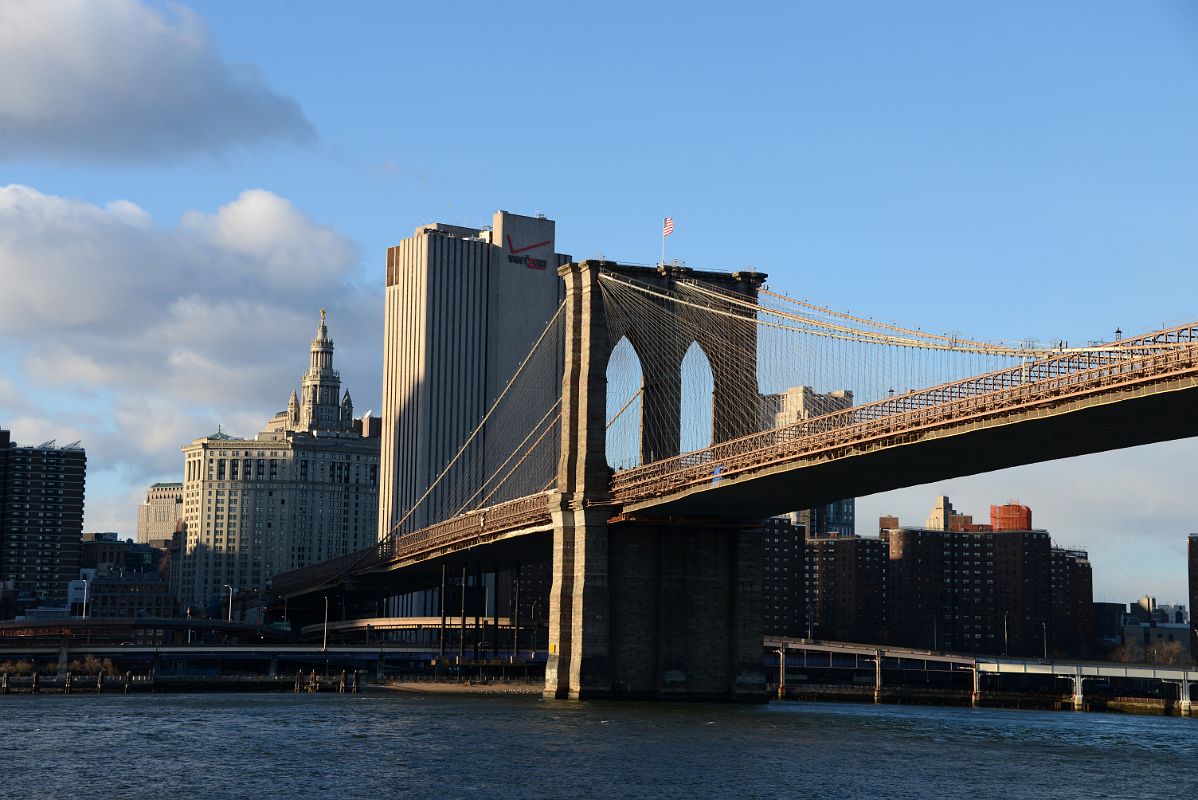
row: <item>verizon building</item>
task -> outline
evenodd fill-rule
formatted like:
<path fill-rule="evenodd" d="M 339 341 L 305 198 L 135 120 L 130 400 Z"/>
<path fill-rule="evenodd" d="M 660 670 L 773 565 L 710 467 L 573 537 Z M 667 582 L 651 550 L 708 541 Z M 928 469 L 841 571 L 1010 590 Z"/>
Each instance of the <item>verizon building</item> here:
<path fill-rule="evenodd" d="M 498 211 L 489 230 L 442 224 L 425 225 L 387 252 L 379 537 L 384 537 L 425 492 L 472 431 L 556 311 L 565 293 L 556 269 L 571 258 L 555 251 L 555 226 L 553 220 Z M 430 524 L 448 500 L 437 495 L 450 487 L 439 487 L 401 527 L 408 531 Z M 545 391 L 560 392 L 560 381 L 547 383 Z M 479 455 L 481 473 L 488 457 Z"/>

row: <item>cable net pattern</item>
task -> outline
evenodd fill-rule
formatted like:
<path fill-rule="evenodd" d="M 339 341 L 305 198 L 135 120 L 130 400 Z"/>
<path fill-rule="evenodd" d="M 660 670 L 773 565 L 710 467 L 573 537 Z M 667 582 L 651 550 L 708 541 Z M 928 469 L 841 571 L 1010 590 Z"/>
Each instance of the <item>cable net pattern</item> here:
<path fill-rule="evenodd" d="M 1045 402 L 1077 392 L 1108 389 L 1198 369 L 1198 326 L 1185 325 L 1115 342 L 1045 348 L 1034 342 L 986 342 L 951 333 L 932 333 L 842 312 L 762 289 L 753 297 L 689 277 L 657 282 L 610 270 L 599 275 L 608 339 L 593 346 L 607 349 L 607 456 L 616 472 L 611 486 L 618 503 L 636 502 L 754 468 L 768 458 L 777 462 L 971 415 L 997 414 L 1018 404 Z M 276 577 L 277 591 L 306 591 L 394 559 L 479 540 L 503 531 L 547 523 L 546 493 L 555 487 L 561 438 L 564 307 L 559 307 L 515 372 L 424 493 L 377 546 Z"/>
<path fill-rule="evenodd" d="M 677 279 L 668 288 L 627 275 L 606 272 L 601 280 L 613 349 L 608 371 L 608 459 L 617 471 L 702 449 L 725 441 L 893 398 L 895 411 L 924 387 L 940 386 L 967 378 L 1073 355 L 1103 362 L 1127 357 L 1127 347 L 1098 343 L 1072 348 L 1062 339 L 1048 349 L 1034 340 L 989 342 L 953 333 L 934 333 L 842 312 L 761 288 L 756 297 L 721 289 L 696 279 Z"/>

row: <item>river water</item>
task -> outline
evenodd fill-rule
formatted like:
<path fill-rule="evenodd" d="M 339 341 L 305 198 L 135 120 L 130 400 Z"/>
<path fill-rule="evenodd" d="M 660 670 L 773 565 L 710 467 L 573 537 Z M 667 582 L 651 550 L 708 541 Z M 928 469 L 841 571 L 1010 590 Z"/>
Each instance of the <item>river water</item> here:
<path fill-rule="evenodd" d="M 1198 798 L 1198 719 L 1139 717 L 1110 714 L 780 702 L 762 706 L 677 705 L 634 703 L 566 703 L 521 696 L 468 696 L 373 693 L 353 696 L 332 694 L 24 696 L 0 697 L 0 798 L 50 798 L 388 798 L 392 797 L 489 798 L 701 798 Z"/>

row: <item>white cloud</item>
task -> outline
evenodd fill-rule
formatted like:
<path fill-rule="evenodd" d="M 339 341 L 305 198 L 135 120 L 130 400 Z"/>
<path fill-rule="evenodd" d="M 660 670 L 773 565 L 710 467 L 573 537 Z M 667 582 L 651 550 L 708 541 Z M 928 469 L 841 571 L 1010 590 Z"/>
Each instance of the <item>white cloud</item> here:
<path fill-rule="evenodd" d="M 261 189 L 250 190 L 213 212 L 190 211 L 178 227 L 161 227 L 137 204 L 121 200 L 100 206 L 15 185 L 0 188 L 0 345 L 21 373 L 0 378 L 0 416 L 21 443 L 83 438 L 89 456 L 89 472 L 119 491 L 179 472 L 181 446 L 222 426 L 231 434 L 253 436 L 272 413 L 283 408 L 308 364 L 308 347 L 323 307 L 328 307 L 330 332 L 337 344 L 336 362 L 345 384 L 365 407 L 379 395 L 377 345 L 381 335 L 382 296 L 359 289 L 352 281 L 360 259 L 356 247 L 337 231 L 313 221 L 285 199 Z M 89 493 L 88 525 L 96 527 L 92 509 L 107 509 L 103 527 L 131 532 L 136 505 L 128 507 L 125 525 L 117 527 L 110 516 L 116 506 Z"/>
<path fill-rule="evenodd" d="M 193 211 L 184 216 L 183 227 L 213 247 L 228 254 L 236 254 L 257 264 L 263 282 L 272 286 L 304 290 L 317 288 L 327 281 L 328 265 L 344 263 L 355 256 L 350 243 L 330 228 L 314 226 L 311 221 L 288 202 L 269 192 L 260 189 L 244 191 L 237 200 L 208 215 Z"/>
<path fill-rule="evenodd" d="M 295 100 L 272 93 L 254 68 L 223 62 L 202 19 L 187 7 L 171 4 L 167 13 L 134 0 L 8 0 L 0 6 L 0 130 L 0 160 L 31 156 L 132 162 L 163 159 L 197 152 L 218 153 L 236 145 L 269 140 L 310 141 L 315 134 Z"/>

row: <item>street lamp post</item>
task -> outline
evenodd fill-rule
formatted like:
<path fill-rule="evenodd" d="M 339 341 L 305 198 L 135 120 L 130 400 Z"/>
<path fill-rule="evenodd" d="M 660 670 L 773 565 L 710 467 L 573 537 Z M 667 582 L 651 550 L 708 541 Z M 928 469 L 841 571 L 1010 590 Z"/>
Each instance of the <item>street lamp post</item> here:
<path fill-rule="evenodd" d="M 779 658 L 779 680 L 777 690 L 778 699 L 784 698 L 785 688 L 785 674 L 786 664 L 784 647 L 777 650 Z"/>
<path fill-rule="evenodd" d="M 329 599 L 326 594 L 324 597 L 324 621 L 323 625 L 322 652 L 325 652 L 327 648 L 328 624 Z"/>
<path fill-rule="evenodd" d="M 1047 646 L 1046 621 L 1042 621 L 1042 633 L 1043 651 L 1044 655 L 1043 658 L 1046 663 L 1048 659 Z"/>
<path fill-rule="evenodd" d="M 229 590 L 229 594 L 227 618 L 227 622 L 231 623 L 232 618 L 232 614 L 233 596 L 234 590 L 231 585 L 227 584 L 223 587 Z"/>
<path fill-rule="evenodd" d="M 1008 616 L 1009 612 L 1004 611 L 1004 656 L 1009 655 L 1008 642 L 1009 644 L 1008 635 Z"/>
<path fill-rule="evenodd" d="M 87 620 L 87 611 L 89 587 L 90 581 L 85 578 L 84 581 L 84 589 L 82 609 L 82 619 Z"/>

